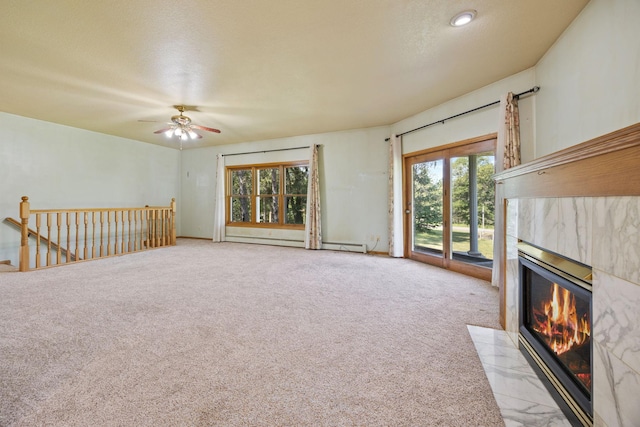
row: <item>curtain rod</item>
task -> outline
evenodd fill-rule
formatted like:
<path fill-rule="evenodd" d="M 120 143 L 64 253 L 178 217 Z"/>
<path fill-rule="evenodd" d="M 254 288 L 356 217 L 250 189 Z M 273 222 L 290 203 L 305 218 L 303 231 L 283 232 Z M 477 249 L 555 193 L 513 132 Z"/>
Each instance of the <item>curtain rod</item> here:
<path fill-rule="evenodd" d="M 498 100 L 464 112 L 436 121 L 431 123 L 396 135 L 396 137 L 400 137 L 406 134 L 408 134 L 425 128 L 440 123 L 444 125 L 445 121 L 465 115 L 500 103 L 500 100 Z M 513 95 L 517 98 L 523 95 L 531 93 L 535 93 L 540 90 L 540 86 L 535 86 L 529 90 Z M 385 141 L 389 141 L 391 139 L 386 137 Z"/>
<path fill-rule="evenodd" d="M 229 156 L 242 155 L 251 154 L 264 153 L 271 152 L 284 151 L 301 149 L 310 148 L 310 146 L 303 146 L 299 147 L 286 148 L 276 149 L 266 150 L 247 152 L 236 153 L 226 154 L 220 154 L 224 157 Z"/>

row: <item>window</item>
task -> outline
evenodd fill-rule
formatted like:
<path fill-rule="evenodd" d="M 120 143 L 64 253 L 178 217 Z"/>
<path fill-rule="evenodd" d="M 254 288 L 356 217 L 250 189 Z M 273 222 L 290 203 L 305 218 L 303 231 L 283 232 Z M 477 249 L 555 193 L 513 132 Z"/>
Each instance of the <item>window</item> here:
<path fill-rule="evenodd" d="M 308 164 L 304 163 L 296 163 L 236 166 L 227 167 L 227 225 L 243 225 L 273 227 L 282 227 L 301 228 L 305 225 L 308 173 Z"/>

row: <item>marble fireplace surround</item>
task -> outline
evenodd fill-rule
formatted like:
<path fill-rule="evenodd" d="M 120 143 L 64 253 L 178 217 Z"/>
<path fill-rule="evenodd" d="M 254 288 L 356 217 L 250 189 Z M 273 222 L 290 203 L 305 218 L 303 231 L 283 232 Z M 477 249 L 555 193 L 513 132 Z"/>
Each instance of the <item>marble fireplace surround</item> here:
<path fill-rule="evenodd" d="M 591 266 L 593 270 L 593 392 L 594 426 L 640 426 L 640 170 L 640 123 L 506 171 L 496 175 L 498 194 L 502 197 L 506 214 L 505 258 L 501 263 L 501 322 L 514 344 L 518 347 L 518 241 L 522 240 Z"/>

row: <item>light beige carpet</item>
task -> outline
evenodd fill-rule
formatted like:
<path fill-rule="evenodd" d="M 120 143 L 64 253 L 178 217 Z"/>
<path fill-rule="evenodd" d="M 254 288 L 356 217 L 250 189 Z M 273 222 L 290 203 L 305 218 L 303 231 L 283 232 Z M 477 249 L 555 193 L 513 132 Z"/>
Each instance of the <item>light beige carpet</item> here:
<path fill-rule="evenodd" d="M 5 426 L 415 426 L 493 426 L 504 425 L 467 329 L 467 324 L 498 328 L 498 293 L 488 283 L 409 260 L 349 253 L 179 239 L 179 246 L 28 273 L 0 273 L 0 425 Z"/>

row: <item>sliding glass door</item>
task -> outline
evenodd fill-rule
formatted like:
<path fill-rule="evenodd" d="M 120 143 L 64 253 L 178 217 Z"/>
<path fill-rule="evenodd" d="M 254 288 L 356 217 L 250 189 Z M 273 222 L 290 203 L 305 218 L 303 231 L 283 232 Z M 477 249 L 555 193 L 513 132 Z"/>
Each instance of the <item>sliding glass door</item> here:
<path fill-rule="evenodd" d="M 465 144 L 456 145 L 449 148 L 418 153 L 405 157 L 405 235 L 407 257 L 486 279 L 490 279 L 493 260 L 493 227 L 495 195 L 495 187 L 492 178 L 495 168 L 495 139 L 483 139 Z"/>

